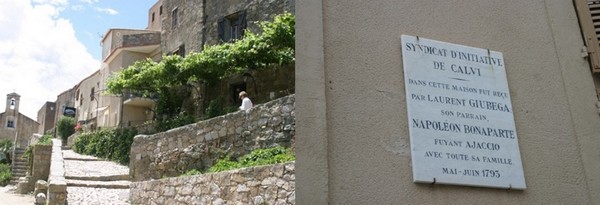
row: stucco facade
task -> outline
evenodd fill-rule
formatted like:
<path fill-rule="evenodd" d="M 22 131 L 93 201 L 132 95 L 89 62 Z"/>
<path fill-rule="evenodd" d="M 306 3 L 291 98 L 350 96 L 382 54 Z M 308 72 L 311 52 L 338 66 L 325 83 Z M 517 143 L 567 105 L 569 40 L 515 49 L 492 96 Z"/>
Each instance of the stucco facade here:
<path fill-rule="evenodd" d="M 317 1 L 299 1 L 296 6 L 296 64 L 300 68 L 296 70 L 297 127 L 296 156 L 296 199 L 298 204 L 600 204 L 600 124 L 594 80 L 587 60 L 581 52 L 584 45 L 573 3 L 569 1 L 513 1 L 500 5 L 496 2 L 484 1 L 455 2 L 449 1 Z M 503 52 L 522 162 L 527 187 L 524 191 L 451 185 L 413 183 L 403 64 L 400 37 L 404 34 Z"/>
<path fill-rule="evenodd" d="M 133 64 L 137 61 L 149 58 L 158 61 L 161 59 L 160 42 L 160 32 L 149 30 L 121 29 L 110 29 L 106 34 L 102 41 L 103 49 L 103 62 L 99 71 L 100 75 L 100 86 L 98 113 L 98 126 L 103 127 L 132 126 L 142 124 L 146 121 L 152 119 L 152 113 L 148 111 L 153 109 L 154 103 L 151 99 L 145 99 L 130 93 L 125 93 L 118 95 L 114 95 L 106 93 L 106 83 L 112 74 Z M 149 11 L 154 11 L 159 4 L 158 3 Z"/>
<path fill-rule="evenodd" d="M 41 134 L 45 134 L 46 132 L 51 130 L 54 126 L 55 118 L 57 112 L 56 107 L 56 103 L 54 102 L 47 102 L 39 109 L 37 117 L 37 121 L 40 125 L 38 130 L 37 133 Z"/>
<path fill-rule="evenodd" d="M 25 148 L 28 144 L 29 139 L 33 134 L 37 132 L 39 125 L 36 121 L 24 115 L 19 112 L 20 100 L 21 96 L 16 93 L 7 94 L 6 103 L 6 108 L 4 112 L 0 113 L 0 139 L 7 139 L 13 141 L 14 146 L 18 148 Z"/>
<path fill-rule="evenodd" d="M 96 121 L 98 112 L 97 111 L 100 106 L 98 100 L 99 102 L 100 86 L 100 74 L 98 70 L 92 74 L 81 81 L 75 88 L 75 107 L 77 110 L 75 118 L 76 122 L 93 130 L 97 125 Z"/>
<path fill-rule="evenodd" d="M 163 10 L 162 3 L 163 0 L 159 0 L 149 9 L 148 14 L 148 25 L 146 29 L 147 30 L 151 30 L 160 31 L 162 27 Z"/>

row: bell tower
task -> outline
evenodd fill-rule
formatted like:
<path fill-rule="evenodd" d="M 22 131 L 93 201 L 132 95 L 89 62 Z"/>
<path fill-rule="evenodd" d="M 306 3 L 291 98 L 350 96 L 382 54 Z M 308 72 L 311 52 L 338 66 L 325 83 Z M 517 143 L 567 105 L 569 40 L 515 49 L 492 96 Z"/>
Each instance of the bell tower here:
<path fill-rule="evenodd" d="M 18 113 L 19 109 L 20 94 L 19 96 L 18 94 L 13 92 L 14 93 L 7 94 L 7 98 L 6 105 L 5 113 L 9 114 L 10 115 L 13 113 Z"/>
<path fill-rule="evenodd" d="M 5 112 L 6 118 L 5 127 L 10 129 L 12 128 L 13 129 L 17 128 L 17 122 L 19 111 L 19 107 L 20 97 L 21 96 L 14 92 L 7 95 L 7 98 Z"/>

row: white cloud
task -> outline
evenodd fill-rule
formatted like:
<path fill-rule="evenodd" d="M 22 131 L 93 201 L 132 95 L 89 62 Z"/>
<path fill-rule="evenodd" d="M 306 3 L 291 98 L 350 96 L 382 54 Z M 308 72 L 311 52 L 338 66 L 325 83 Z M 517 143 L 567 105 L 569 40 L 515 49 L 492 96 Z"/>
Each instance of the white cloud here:
<path fill-rule="evenodd" d="M 70 7 L 72 8 L 70 9 L 77 11 L 81 11 L 85 10 L 85 7 L 82 5 L 74 5 Z"/>
<path fill-rule="evenodd" d="M 86 3 L 91 4 L 99 2 L 99 0 L 79 0 L 82 2 Z"/>
<path fill-rule="evenodd" d="M 96 10 L 100 12 L 106 13 L 110 15 L 115 15 L 119 14 L 119 12 L 113 9 L 109 8 L 101 8 L 97 7 Z"/>
<path fill-rule="evenodd" d="M 0 29 L 7 32 L 0 32 L 0 99 L 12 92 L 17 92 L 21 97 L 20 112 L 35 120 L 37 116 L 37 111 L 43 106 L 46 101 L 55 101 L 57 95 L 79 83 L 83 79 L 100 68 L 100 62 L 92 57 L 86 50 L 83 44 L 76 39 L 72 24 L 67 19 L 59 18 L 61 6 L 66 6 L 66 0 L 33 0 L 36 4 L 32 4 L 31 0 L 20 0 L 16 1 L 0 1 Z M 0 100 L 0 112 L 4 111 L 5 105 L 4 100 Z"/>
<path fill-rule="evenodd" d="M 56 6 L 60 5 L 64 5 L 63 6 L 68 4 L 68 0 L 33 0 L 33 3 L 38 4 L 47 4 Z"/>

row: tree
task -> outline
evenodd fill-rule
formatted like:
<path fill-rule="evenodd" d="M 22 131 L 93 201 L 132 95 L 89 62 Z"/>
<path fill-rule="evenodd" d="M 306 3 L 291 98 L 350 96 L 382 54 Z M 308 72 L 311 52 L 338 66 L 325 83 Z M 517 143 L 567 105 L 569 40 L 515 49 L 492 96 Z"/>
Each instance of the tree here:
<path fill-rule="evenodd" d="M 75 119 L 71 117 L 63 116 L 58 120 L 57 125 L 57 131 L 62 140 L 64 146 L 67 142 L 69 136 L 75 133 L 75 128 L 76 124 Z"/>

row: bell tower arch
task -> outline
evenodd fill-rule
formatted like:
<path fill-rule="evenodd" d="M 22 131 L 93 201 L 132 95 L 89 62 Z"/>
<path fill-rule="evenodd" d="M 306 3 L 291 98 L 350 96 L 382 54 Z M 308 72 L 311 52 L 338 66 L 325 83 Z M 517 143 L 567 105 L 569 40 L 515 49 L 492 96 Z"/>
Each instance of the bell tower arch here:
<path fill-rule="evenodd" d="M 17 128 L 17 122 L 19 111 L 19 107 L 20 97 L 21 96 L 16 93 L 9 93 L 11 94 L 7 94 L 6 105 L 5 111 L 6 119 L 5 126 L 8 128 Z"/>

